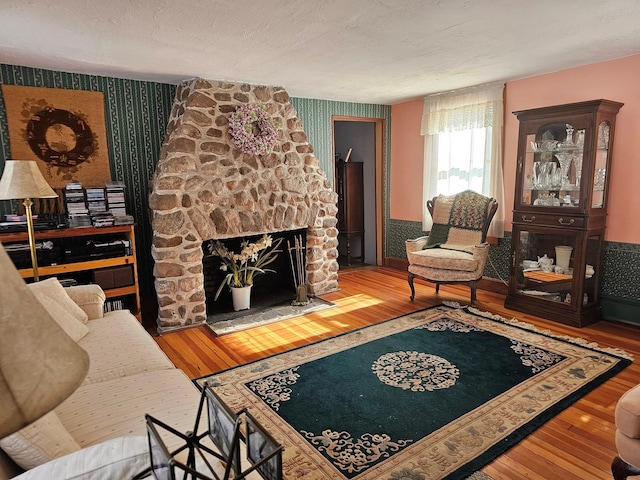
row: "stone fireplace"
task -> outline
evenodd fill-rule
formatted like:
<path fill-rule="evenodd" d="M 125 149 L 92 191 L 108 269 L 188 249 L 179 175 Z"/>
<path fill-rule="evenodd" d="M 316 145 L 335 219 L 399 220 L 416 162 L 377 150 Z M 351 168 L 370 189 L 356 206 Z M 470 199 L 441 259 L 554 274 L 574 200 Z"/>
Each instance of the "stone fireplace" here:
<path fill-rule="evenodd" d="M 306 267 L 309 294 L 318 295 L 336 290 L 338 285 L 336 195 L 322 170 L 287 94 L 284 88 L 193 79 L 178 86 L 158 164 L 151 183 L 149 206 L 152 211 L 152 251 L 158 307 L 157 329 L 161 332 L 206 323 L 207 313 L 203 269 L 203 242 L 213 239 L 224 239 L 304 229 L 306 233 Z M 278 140 L 270 153 L 259 155 L 245 154 L 235 146 L 228 133 L 229 116 L 240 104 L 263 104 L 273 120 L 279 124 Z"/>

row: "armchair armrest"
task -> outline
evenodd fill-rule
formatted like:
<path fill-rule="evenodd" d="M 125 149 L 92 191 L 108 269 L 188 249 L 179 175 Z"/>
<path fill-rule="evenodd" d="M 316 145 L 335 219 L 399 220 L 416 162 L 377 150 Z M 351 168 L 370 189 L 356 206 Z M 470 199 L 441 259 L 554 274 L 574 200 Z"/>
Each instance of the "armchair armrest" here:
<path fill-rule="evenodd" d="M 100 318 L 104 316 L 104 303 L 106 299 L 104 292 L 100 286 L 95 284 L 88 285 L 81 285 L 64 288 L 69 296 L 88 316 L 89 320 Z"/>
<path fill-rule="evenodd" d="M 472 246 L 472 253 L 474 258 L 478 260 L 479 264 L 478 271 L 483 272 L 488 259 L 489 251 L 489 243 L 484 243 L 482 244 Z"/>
<path fill-rule="evenodd" d="M 405 245 L 407 254 L 415 252 L 423 249 L 427 242 L 429 236 L 422 236 L 415 239 L 409 239 L 405 241 Z"/>
<path fill-rule="evenodd" d="M 475 256 L 479 255 L 483 256 L 487 256 L 489 252 L 489 244 L 487 243 L 481 243 L 483 244 L 474 245 L 472 248 L 472 252 Z"/>

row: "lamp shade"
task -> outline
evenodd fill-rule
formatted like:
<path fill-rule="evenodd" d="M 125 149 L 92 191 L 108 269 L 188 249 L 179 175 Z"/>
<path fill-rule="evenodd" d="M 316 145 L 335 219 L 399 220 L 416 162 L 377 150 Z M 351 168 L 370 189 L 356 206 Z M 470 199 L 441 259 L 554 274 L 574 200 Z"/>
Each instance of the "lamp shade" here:
<path fill-rule="evenodd" d="M 35 161 L 19 160 L 6 160 L 5 166 L 0 183 L 0 199 L 4 200 L 8 199 L 45 198 L 56 198 L 57 194 L 49 185 L 42 175 Z"/>
<path fill-rule="evenodd" d="M 0 245 L 0 271 L 2 275 L 0 282 L 0 439 L 30 424 L 56 407 L 80 385 L 86 375 L 89 365 L 88 354 L 72 340 L 52 318 L 27 286 L 13 265 L 4 248 Z"/>

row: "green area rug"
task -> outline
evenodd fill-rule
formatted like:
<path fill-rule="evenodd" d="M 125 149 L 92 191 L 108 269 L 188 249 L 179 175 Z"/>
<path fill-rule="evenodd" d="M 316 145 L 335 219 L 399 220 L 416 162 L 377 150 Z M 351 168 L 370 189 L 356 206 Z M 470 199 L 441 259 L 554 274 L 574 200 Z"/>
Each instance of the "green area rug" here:
<path fill-rule="evenodd" d="M 576 338 L 556 337 L 525 324 L 469 309 L 438 306 L 404 316 L 196 380 L 197 384 L 207 383 L 235 412 L 246 407 L 284 447 L 283 461 L 284 479 L 428 480 L 433 479 L 464 479 L 478 470 L 559 412 L 631 363 L 629 356 L 616 349 L 602 349 Z"/>

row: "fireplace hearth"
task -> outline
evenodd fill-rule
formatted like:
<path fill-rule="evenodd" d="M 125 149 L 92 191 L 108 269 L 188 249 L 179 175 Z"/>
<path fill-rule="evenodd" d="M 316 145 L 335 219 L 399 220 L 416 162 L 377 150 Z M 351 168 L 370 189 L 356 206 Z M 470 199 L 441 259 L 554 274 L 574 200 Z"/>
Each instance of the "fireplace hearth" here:
<path fill-rule="evenodd" d="M 158 300 L 158 332 L 163 332 L 206 323 L 209 312 L 223 307 L 225 301 L 212 302 L 207 298 L 203 256 L 203 243 L 212 239 L 226 239 L 303 230 L 306 238 L 306 271 L 309 295 L 319 295 L 337 290 L 338 285 L 336 195 L 318 161 L 286 92 L 282 87 L 262 86 L 195 79 L 178 86 L 158 164 L 151 182 L 149 206 L 152 211 L 152 250 L 156 292 Z M 260 155 L 242 153 L 229 136 L 229 118 L 239 105 L 259 104 L 279 126 L 278 139 L 271 152 Z M 269 274 L 257 278 L 251 300 L 261 302 L 260 296 L 275 297 L 270 288 L 277 279 Z M 288 280 L 283 280 L 281 289 L 285 294 Z M 262 288 L 258 282 L 266 282 Z"/>

